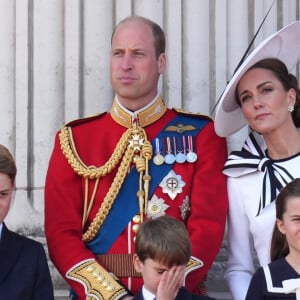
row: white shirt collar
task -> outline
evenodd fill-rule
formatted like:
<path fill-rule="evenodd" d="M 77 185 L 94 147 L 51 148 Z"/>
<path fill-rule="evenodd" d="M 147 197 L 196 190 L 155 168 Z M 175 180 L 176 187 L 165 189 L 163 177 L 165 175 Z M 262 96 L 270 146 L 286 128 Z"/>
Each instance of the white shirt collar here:
<path fill-rule="evenodd" d="M 155 297 L 155 295 L 149 291 L 143 286 L 142 291 L 143 296 L 144 300 L 153 300 Z"/>

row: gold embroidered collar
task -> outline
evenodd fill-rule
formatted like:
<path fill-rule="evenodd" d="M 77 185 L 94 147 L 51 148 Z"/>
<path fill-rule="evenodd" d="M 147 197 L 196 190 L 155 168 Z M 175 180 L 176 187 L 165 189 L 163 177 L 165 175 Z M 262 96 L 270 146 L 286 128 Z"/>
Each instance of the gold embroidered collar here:
<path fill-rule="evenodd" d="M 159 119 L 163 116 L 167 109 L 161 97 L 159 96 L 148 105 L 145 107 L 135 112 L 132 112 L 123 107 L 115 97 L 114 101 L 110 112 L 113 119 L 119 124 L 127 128 L 132 128 L 133 122 L 137 120 L 139 126 L 145 127 L 153 123 Z"/>

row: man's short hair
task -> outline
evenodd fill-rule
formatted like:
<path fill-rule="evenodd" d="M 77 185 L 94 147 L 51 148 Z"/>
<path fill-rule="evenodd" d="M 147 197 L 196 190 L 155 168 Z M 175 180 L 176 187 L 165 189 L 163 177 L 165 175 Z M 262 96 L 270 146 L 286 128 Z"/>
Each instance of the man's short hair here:
<path fill-rule="evenodd" d="M 147 18 L 140 16 L 129 16 L 119 22 L 117 26 L 115 28 L 112 34 L 111 41 L 112 41 L 115 32 L 120 25 L 125 23 L 128 22 L 139 21 L 149 25 L 152 31 L 154 40 L 154 45 L 156 56 L 156 58 L 158 58 L 160 54 L 165 53 L 165 50 L 166 44 L 164 31 L 162 29 L 158 24 Z"/>

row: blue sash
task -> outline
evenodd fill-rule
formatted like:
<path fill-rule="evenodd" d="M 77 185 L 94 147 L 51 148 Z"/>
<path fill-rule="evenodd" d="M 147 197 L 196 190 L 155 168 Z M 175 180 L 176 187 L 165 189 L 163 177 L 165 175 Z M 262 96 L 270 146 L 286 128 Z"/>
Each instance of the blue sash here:
<path fill-rule="evenodd" d="M 121 233 L 126 227 L 133 216 L 139 213 L 139 206 L 137 196 L 137 190 L 132 187 L 138 186 L 139 180 L 139 174 L 135 168 L 133 168 L 125 179 L 123 184 L 105 221 L 92 241 L 86 244 L 86 245 L 95 255 L 106 254 L 114 242 Z M 183 115 L 178 115 L 168 123 L 158 135 L 157 138 L 172 137 L 180 134 L 176 132 L 165 131 L 165 128 L 172 125 L 176 126 L 178 124 L 186 124 L 194 126 L 196 129 L 189 132 L 189 135 L 197 135 L 202 128 L 208 123 L 208 120 L 196 117 L 192 117 Z M 149 195 L 152 195 L 159 184 L 172 168 L 173 165 L 164 164 L 159 166 L 155 165 L 152 159 L 149 163 L 149 173 L 152 174 L 149 189 Z"/>

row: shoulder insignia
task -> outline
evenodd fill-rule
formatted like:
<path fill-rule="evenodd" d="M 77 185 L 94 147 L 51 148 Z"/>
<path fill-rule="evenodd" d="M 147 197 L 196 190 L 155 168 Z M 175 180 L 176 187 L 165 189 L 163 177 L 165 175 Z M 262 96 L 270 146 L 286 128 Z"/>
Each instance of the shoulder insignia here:
<path fill-rule="evenodd" d="M 197 128 L 192 125 L 188 125 L 178 124 L 176 125 L 171 125 L 165 128 L 165 131 L 170 132 L 184 133 L 186 131 L 190 131 L 197 130 L 195 129 Z"/>
<path fill-rule="evenodd" d="M 207 115 L 202 114 L 200 113 L 196 113 L 188 112 L 183 109 L 179 108 L 173 108 L 173 110 L 179 114 L 186 115 L 184 116 L 189 116 L 198 118 L 202 118 L 206 119 L 210 121 L 213 121 L 213 118 Z"/>
<path fill-rule="evenodd" d="M 188 262 L 185 267 L 185 277 L 191 272 L 204 266 L 204 265 L 203 261 L 193 256 L 191 256 Z"/>
<path fill-rule="evenodd" d="M 100 113 L 90 116 L 77 119 L 70 121 L 66 123 L 65 124 L 64 126 L 72 127 L 78 125 L 83 124 L 92 120 L 94 120 L 106 114 L 108 112 L 103 112 L 101 113 Z"/>

